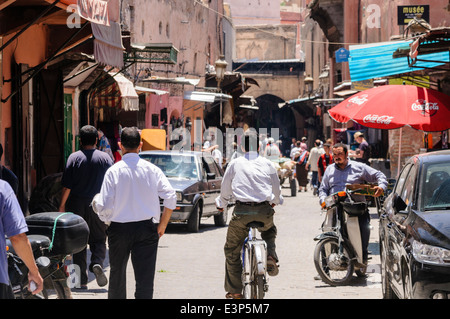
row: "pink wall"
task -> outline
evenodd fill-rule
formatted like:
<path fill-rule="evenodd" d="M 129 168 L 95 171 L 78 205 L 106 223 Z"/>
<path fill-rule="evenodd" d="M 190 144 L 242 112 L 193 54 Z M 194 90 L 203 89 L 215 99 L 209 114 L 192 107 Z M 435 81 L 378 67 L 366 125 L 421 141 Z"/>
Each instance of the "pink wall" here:
<path fill-rule="evenodd" d="M 179 118 L 182 113 L 183 103 L 183 98 L 179 96 L 169 96 L 168 94 L 160 95 L 152 94 L 148 94 L 146 98 L 146 102 L 147 110 L 146 108 L 145 128 L 159 128 L 163 123 L 159 117 L 158 127 L 152 126 L 152 114 L 156 114 L 160 115 L 160 110 L 167 107 L 167 114 L 169 123 L 172 116 L 175 116 L 175 118 Z"/>

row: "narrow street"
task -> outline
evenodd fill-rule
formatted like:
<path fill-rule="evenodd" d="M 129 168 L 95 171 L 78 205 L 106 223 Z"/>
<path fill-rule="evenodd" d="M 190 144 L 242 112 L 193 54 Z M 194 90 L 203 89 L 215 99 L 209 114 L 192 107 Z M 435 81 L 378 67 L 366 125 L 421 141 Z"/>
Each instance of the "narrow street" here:
<path fill-rule="evenodd" d="M 275 222 L 278 228 L 277 251 L 280 261 L 280 272 L 278 276 L 269 278 L 269 290 L 265 298 L 272 299 L 381 299 L 381 282 L 378 243 L 378 221 L 375 208 L 371 208 L 371 221 L 372 229 L 369 249 L 372 253 L 367 278 L 363 279 L 355 277 L 351 285 L 342 287 L 330 287 L 321 281 L 313 280 L 316 273 L 313 260 L 315 242 L 313 238 L 320 233 L 319 228 L 323 220 L 318 203 L 318 198 L 312 195 L 312 191 L 298 193 L 296 197 L 290 197 L 290 189 L 284 187 L 285 205 L 276 207 Z M 224 299 L 225 293 L 223 286 L 224 268 L 224 258 L 223 249 L 227 228 L 215 228 L 212 218 L 203 220 L 200 232 L 195 234 L 188 233 L 183 225 L 169 225 L 167 232 L 160 241 L 157 261 L 154 299 Z M 89 291 L 73 292 L 74 299 L 107 299 L 107 289 L 98 287 L 92 274 L 90 274 Z M 128 264 L 127 297 L 134 298 L 134 281 L 131 263 Z M 110 268 L 106 266 L 107 276 Z"/>

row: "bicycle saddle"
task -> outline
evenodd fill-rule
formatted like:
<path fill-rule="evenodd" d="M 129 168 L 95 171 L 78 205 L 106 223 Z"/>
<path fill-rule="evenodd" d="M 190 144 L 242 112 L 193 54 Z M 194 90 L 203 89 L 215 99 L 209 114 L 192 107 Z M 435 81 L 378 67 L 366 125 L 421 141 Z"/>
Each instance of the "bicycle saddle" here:
<path fill-rule="evenodd" d="M 249 223 L 245 226 L 247 227 L 252 228 L 259 228 L 264 226 L 264 223 L 262 222 L 254 221 Z"/>

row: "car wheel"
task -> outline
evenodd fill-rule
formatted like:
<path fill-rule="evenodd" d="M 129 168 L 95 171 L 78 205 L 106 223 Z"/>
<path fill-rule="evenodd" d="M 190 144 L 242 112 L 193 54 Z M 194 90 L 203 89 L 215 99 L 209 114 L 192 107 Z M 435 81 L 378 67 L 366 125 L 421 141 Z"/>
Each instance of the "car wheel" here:
<path fill-rule="evenodd" d="M 390 285 L 386 269 L 387 269 L 386 264 L 386 259 L 387 253 L 383 243 L 383 240 L 380 236 L 380 253 L 381 271 L 381 275 L 382 291 L 383 299 L 397 299 L 397 297 Z"/>
<path fill-rule="evenodd" d="M 404 276 L 403 280 L 404 298 L 405 299 L 411 299 L 413 298 L 412 287 L 410 272 L 408 267 L 406 264 L 406 262 L 404 262 L 403 269 Z"/>
<path fill-rule="evenodd" d="M 192 211 L 187 222 L 187 228 L 189 232 L 198 232 L 200 227 L 200 212 L 199 205 L 201 205 L 201 201 L 194 206 Z"/>
<path fill-rule="evenodd" d="M 228 214 L 228 209 L 226 208 L 225 207 L 223 211 L 218 213 L 218 214 L 214 216 L 214 220 L 215 226 L 220 227 L 226 226 L 227 222 Z"/>

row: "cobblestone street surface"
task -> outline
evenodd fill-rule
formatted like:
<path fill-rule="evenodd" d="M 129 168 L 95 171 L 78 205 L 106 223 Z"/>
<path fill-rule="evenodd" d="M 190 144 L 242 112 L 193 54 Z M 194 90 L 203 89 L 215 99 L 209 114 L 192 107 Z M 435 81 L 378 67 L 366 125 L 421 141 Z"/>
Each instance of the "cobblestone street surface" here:
<path fill-rule="evenodd" d="M 357 278 L 355 274 L 351 285 L 342 287 L 331 287 L 321 281 L 313 280 L 316 273 L 313 260 L 314 249 L 316 242 L 312 239 L 320 233 L 320 226 L 324 217 L 320 212 L 318 197 L 314 196 L 311 191 L 299 193 L 294 197 L 290 197 L 290 188 L 283 188 L 284 205 L 276 206 L 275 222 L 278 228 L 277 251 L 280 261 L 280 271 L 278 276 L 269 278 L 269 290 L 265 298 L 272 299 L 319 299 L 323 298 L 344 299 L 378 299 L 382 297 L 381 290 L 380 259 L 378 245 L 378 218 L 375 208 L 371 208 L 371 233 L 369 249 L 371 252 L 367 278 Z M 227 227 L 220 228 L 214 227 L 213 218 L 203 220 L 199 234 L 188 233 L 183 225 L 169 225 L 166 234 L 160 239 L 155 279 L 154 299 L 224 299 L 225 293 L 223 286 L 224 276 L 224 256 L 223 249 Z M 94 276 L 90 273 L 89 290 L 73 292 L 74 299 L 107 299 L 107 287 L 99 287 L 96 282 Z M 127 279 L 127 298 L 134 298 L 134 280 L 132 267 L 129 261 Z M 109 278 L 109 265 L 104 266 Z"/>

